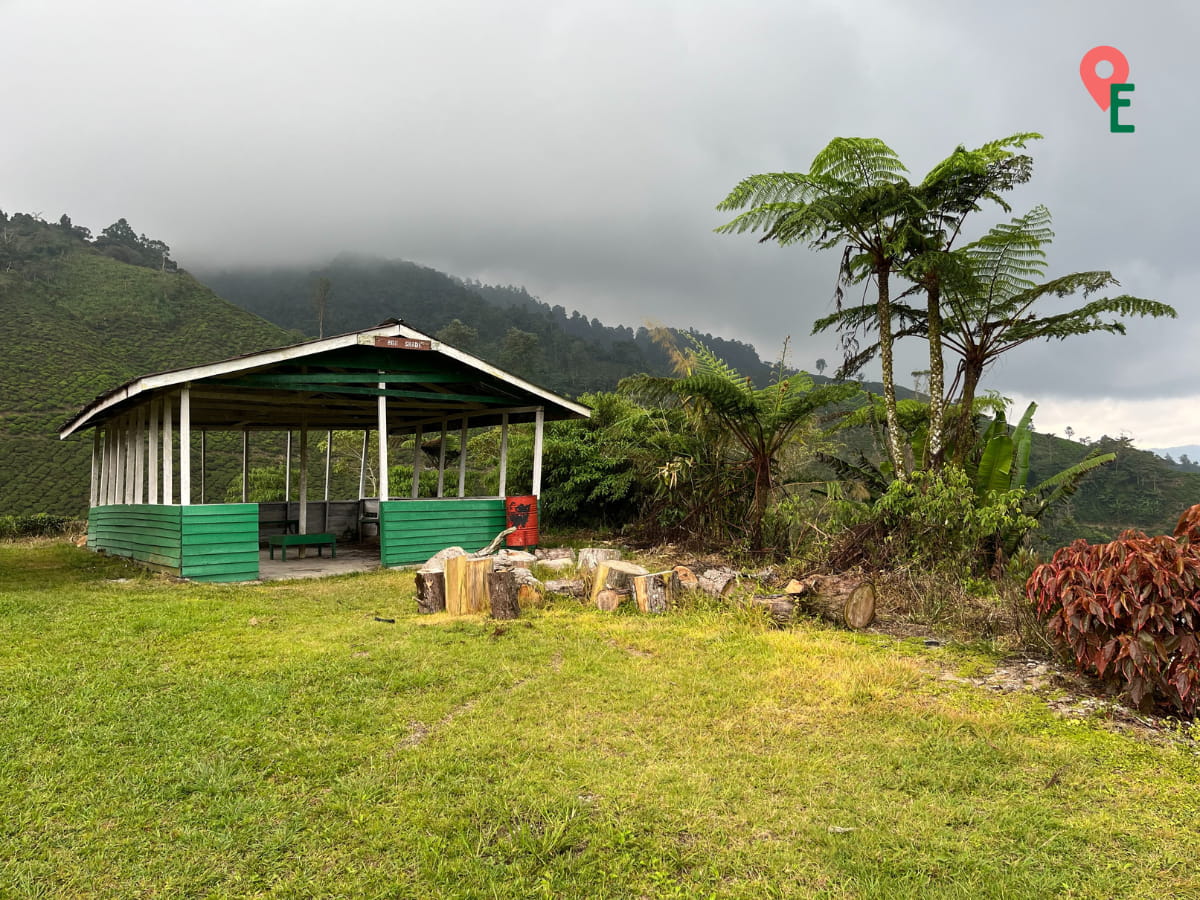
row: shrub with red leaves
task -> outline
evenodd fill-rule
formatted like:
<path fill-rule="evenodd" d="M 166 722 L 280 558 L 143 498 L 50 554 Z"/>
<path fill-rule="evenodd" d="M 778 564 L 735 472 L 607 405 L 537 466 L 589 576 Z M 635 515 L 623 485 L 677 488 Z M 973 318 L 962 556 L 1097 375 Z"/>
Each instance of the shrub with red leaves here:
<path fill-rule="evenodd" d="M 1153 706 L 1191 716 L 1200 703 L 1200 505 L 1196 505 L 1183 514 L 1173 536 L 1149 537 L 1137 531 L 1126 531 L 1110 544 L 1092 545 L 1081 539 L 1057 551 L 1049 563 L 1038 566 L 1027 581 L 1026 592 L 1046 621 L 1052 638 L 1074 656 L 1080 668 L 1127 692 L 1136 706 Z"/>

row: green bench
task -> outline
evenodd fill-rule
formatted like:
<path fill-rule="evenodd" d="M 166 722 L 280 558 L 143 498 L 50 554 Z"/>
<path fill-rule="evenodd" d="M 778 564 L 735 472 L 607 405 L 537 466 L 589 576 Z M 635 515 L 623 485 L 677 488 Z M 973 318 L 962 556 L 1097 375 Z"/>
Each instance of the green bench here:
<path fill-rule="evenodd" d="M 336 543 L 334 535 L 329 533 L 313 533 L 311 534 L 290 534 L 272 535 L 268 538 L 270 549 L 270 559 L 274 560 L 274 552 L 276 547 L 281 547 L 282 560 L 286 562 L 286 552 L 288 546 L 316 546 L 318 553 L 321 557 L 323 547 L 328 545 L 331 549 L 331 557 L 336 559 Z"/>

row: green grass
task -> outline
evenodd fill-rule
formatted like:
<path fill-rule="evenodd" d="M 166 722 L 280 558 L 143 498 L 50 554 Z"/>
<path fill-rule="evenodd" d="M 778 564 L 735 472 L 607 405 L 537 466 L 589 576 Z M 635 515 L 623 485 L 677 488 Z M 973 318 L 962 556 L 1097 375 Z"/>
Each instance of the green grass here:
<path fill-rule="evenodd" d="M 1052 716 L 1035 697 L 992 694 L 938 679 L 938 661 L 911 644 L 811 628 L 772 632 L 746 614 L 693 611 L 655 618 L 604 615 L 573 604 L 552 605 L 511 623 L 414 615 L 409 573 L 383 573 L 259 586 L 179 585 L 59 543 L 0 546 L 0 896 L 690 897 L 1199 897 L 1197 795 L 1200 761 L 1189 744 L 1161 745 Z"/>

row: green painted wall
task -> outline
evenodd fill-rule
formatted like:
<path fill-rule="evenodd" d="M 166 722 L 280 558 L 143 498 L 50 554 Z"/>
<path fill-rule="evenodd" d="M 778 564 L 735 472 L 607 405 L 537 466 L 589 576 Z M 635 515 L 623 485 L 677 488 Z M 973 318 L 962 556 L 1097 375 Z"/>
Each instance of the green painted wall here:
<path fill-rule="evenodd" d="M 505 528 L 504 500 L 498 498 L 478 499 L 445 499 L 387 501 L 380 504 L 380 532 L 381 564 L 386 567 L 424 562 L 440 550 L 450 546 L 461 546 L 471 553 L 486 546 Z"/>
<path fill-rule="evenodd" d="M 253 580 L 259 578 L 258 513 L 256 504 L 156 505 L 103 505 L 90 510 L 88 523 L 88 547 L 127 557 L 163 568 L 173 574 L 200 581 L 234 581 Z"/>

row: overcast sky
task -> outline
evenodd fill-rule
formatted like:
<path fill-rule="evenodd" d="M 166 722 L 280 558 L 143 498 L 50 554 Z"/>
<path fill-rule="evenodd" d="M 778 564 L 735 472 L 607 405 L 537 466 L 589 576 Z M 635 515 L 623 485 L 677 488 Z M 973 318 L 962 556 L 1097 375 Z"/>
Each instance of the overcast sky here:
<path fill-rule="evenodd" d="M 0 157 L 0 209 L 71 217 L 97 231 L 119 218 L 168 243 L 183 266 L 201 269 L 264 262 L 321 263 L 346 250 L 413 260 L 464 277 L 524 285 L 538 297 L 611 323 L 689 325 L 753 343 L 765 359 L 777 356 L 784 335 L 792 335 L 792 363 L 805 368 L 838 355 L 834 336 L 808 336 L 812 320 L 830 310 L 837 254 L 761 245 L 752 237 L 714 235 L 724 217 L 713 208 L 743 176 L 759 172 L 807 170 L 814 155 L 834 136 L 877 136 L 895 148 L 917 178 L 954 149 L 1020 131 L 1040 131 L 1034 181 L 1012 197 L 1017 213 L 1044 202 L 1055 215 L 1049 274 L 1110 268 L 1127 292 L 1172 303 L 1179 321 L 1132 321 L 1128 337 L 1093 336 L 1015 351 L 991 372 L 985 386 L 1040 405 L 1039 430 L 1129 436 L 1146 448 L 1200 443 L 1200 254 L 1196 250 L 1200 182 L 1190 150 L 1200 136 L 1198 112 L 1200 5 L 1184 0 L 1141 5 L 1093 0 L 983 4 L 929 0 L 733 2 L 545 2 L 541 0 L 402 2 L 0 0 L 0 54 L 7 77 Z M 1137 132 L 1117 135 L 1078 78 L 1083 53 L 1102 43 L 1118 47 L 1129 60 L 1133 104 L 1121 114 Z M 925 365 L 916 344 L 897 361 L 898 379 Z"/>

